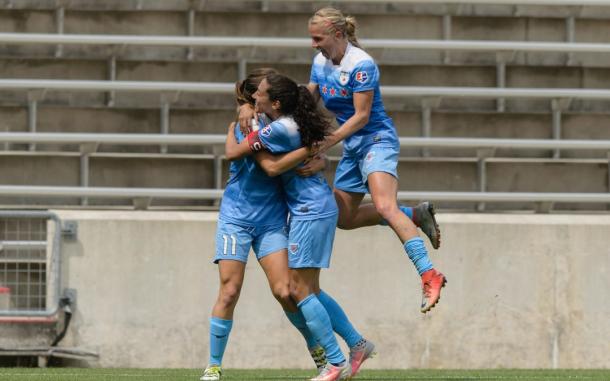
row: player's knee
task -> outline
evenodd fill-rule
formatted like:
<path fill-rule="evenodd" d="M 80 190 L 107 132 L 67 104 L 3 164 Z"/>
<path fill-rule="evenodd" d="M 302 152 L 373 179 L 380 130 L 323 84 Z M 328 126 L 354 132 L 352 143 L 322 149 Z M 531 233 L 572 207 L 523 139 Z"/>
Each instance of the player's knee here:
<path fill-rule="evenodd" d="M 240 293 L 240 287 L 236 285 L 225 285 L 220 289 L 219 301 L 223 307 L 227 308 L 233 306 L 237 303 Z"/>
<path fill-rule="evenodd" d="M 296 283 L 292 282 L 290 285 L 290 297 L 296 302 L 300 301 L 307 297 L 310 292 L 308 288 L 305 284 L 301 283 Z"/>
<path fill-rule="evenodd" d="M 399 209 L 395 200 L 380 200 L 375 202 L 374 203 L 375 207 L 380 216 L 388 221 L 392 216 L 394 214 L 399 213 Z"/>
<path fill-rule="evenodd" d="M 278 284 L 280 285 L 275 285 L 272 290 L 272 292 L 274 296 L 281 304 L 288 303 L 291 301 L 291 295 L 290 288 L 288 284 Z"/>
<path fill-rule="evenodd" d="M 274 285 L 272 289 L 271 290 L 271 294 L 272 292 L 274 298 L 282 305 L 288 305 L 290 304 L 292 300 L 290 296 L 290 288 L 288 284 L 282 284 L 278 285 Z"/>

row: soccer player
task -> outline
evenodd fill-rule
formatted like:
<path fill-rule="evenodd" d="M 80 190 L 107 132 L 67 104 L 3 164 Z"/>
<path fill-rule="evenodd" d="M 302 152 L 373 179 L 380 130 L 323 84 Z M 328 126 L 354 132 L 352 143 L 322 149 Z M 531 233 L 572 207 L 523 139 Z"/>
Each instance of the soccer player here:
<path fill-rule="evenodd" d="M 356 37 L 356 25 L 354 17 L 345 17 L 339 10 L 329 7 L 318 10 L 309 20 L 309 31 L 313 48 L 320 51 L 314 58 L 308 87 L 311 92 L 322 99 L 326 108 L 334 113 L 340 127 L 327 138 L 321 152 L 343 140 L 343 156 L 337 167 L 335 178 L 335 195 L 340 209 L 339 226 L 349 228 L 371 225 L 379 222 L 377 214 L 392 228 L 402 242 L 407 255 L 412 261 L 422 279 L 422 295 L 421 312 L 426 313 L 439 301 L 441 288 L 447 283 L 444 275 L 433 268 L 423 241 L 419 236 L 415 224 L 399 209 L 397 201 L 397 166 L 399 145 L 395 127 L 385 112 L 379 89 L 379 69 L 371 56 L 361 49 Z M 371 208 L 360 205 L 364 195 L 368 191 L 371 195 L 376 213 Z"/>
<path fill-rule="evenodd" d="M 216 251 L 214 262 L 218 264 L 220 283 L 218 298 L 213 308 L 210 320 L 210 355 L 208 364 L 201 379 L 203 381 L 220 381 L 222 360 L 231 330 L 233 321 L 233 314 L 243 282 L 248 253 L 252 247 L 261 266 L 267 276 L 272 293 L 281 305 L 289 319 L 303 335 L 318 367 L 322 368 L 325 364 L 324 352 L 308 329 L 304 318 L 291 298 L 289 286 L 290 278 L 288 266 L 286 220 L 287 216 L 287 208 L 280 179 L 268 177 L 250 156 L 232 162 L 230 168 L 230 176 L 222 199 L 216 236 Z M 262 69 L 250 75 L 246 80 L 237 84 L 236 89 L 238 101 L 255 103 L 252 96 L 263 76 L 273 71 L 269 69 Z M 266 166 L 279 170 L 291 168 L 310 154 L 305 148 L 282 156 L 270 156 L 266 162 Z M 243 139 L 239 126 L 232 123 L 228 133 L 229 139 Z"/>
<path fill-rule="evenodd" d="M 426 313 L 439 301 L 441 288 L 447 283 L 444 275 L 433 268 L 426 248 L 417 231 L 417 226 L 428 236 L 434 248 L 440 247 L 440 231 L 435 219 L 433 205 L 427 202 L 421 204 L 414 208 L 399 206 L 397 202 L 397 168 L 399 145 L 395 127 L 385 111 L 379 90 L 379 70 L 373 59 L 359 46 L 356 36 L 356 26 L 354 17 L 345 17 L 339 10 L 329 7 L 318 10 L 309 21 L 309 31 L 312 41 L 312 47 L 320 51 L 314 58 L 308 88 L 316 99 L 322 99 L 326 108 L 335 113 L 340 128 L 330 135 L 320 150 L 319 154 L 343 140 L 343 156 L 337 168 L 335 176 L 334 191 L 339 209 L 338 228 L 351 229 L 379 224 L 388 225 L 394 230 L 422 279 L 422 293 L 421 312 Z M 240 123 L 252 118 L 253 110 L 246 105 L 240 108 Z M 372 195 L 373 204 L 362 204 L 362 199 L 367 192 Z M 306 165 L 302 170 L 311 170 Z"/>
<path fill-rule="evenodd" d="M 291 270 L 291 294 L 305 318 L 310 331 L 325 351 L 328 364 L 312 381 L 331 381 L 356 376 L 363 362 L 373 355 L 375 345 L 362 337 L 354 328 L 338 303 L 319 287 L 320 268 L 329 268 L 338 214 L 337 205 L 330 188 L 321 174 L 302 178 L 291 170 L 281 175 L 290 214 L 290 226 L 288 243 L 289 263 Z M 259 155 L 274 156 L 270 153 L 286 153 L 303 146 L 312 147 L 323 140 L 329 133 L 329 124 L 318 111 L 313 96 L 304 86 L 299 86 L 289 78 L 281 75 L 271 74 L 262 81 L 255 95 L 257 111 L 263 112 L 273 120 L 271 124 L 248 135 L 248 142 L 236 143 L 233 148 L 227 147 L 227 156 L 240 157 L 257 152 L 257 161 Z M 347 362 L 338 345 L 333 329 L 345 339 L 350 349 L 350 362 Z M 265 163 L 261 160 L 261 166 L 266 169 Z"/>

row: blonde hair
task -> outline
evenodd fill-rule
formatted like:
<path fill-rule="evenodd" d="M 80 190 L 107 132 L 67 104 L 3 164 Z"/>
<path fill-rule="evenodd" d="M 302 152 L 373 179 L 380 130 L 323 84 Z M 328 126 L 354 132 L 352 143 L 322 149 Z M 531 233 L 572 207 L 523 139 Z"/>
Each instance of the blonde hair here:
<path fill-rule="evenodd" d="M 326 27 L 326 32 L 329 34 L 339 31 L 343 33 L 351 44 L 359 48 L 361 48 L 356 36 L 356 29 L 357 25 L 355 17 L 351 16 L 344 16 L 340 10 L 330 7 L 326 7 L 319 10 L 310 18 L 309 23 L 310 25 L 321 24 Z"/>

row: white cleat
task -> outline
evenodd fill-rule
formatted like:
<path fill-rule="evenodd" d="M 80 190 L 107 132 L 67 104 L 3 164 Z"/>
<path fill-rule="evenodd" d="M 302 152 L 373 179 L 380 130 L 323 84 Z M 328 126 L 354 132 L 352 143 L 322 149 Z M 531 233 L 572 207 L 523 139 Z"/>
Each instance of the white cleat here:
<path fill-rule="evenodd" d="M 318 375 L 309 381 L 329 381 L 344 380 L 350 378 L 350 365 L 346 362 L 341 366 L 335 366 L 328 362 L 326 365 Z"/>
<path fill-rule="evenodd" d="M 221 367 L 216 365 L 208 365 L 205 370 L 203 375 L 201 376 L 200 381 L 220 381 L 221 379 L 221 373 L 222 375 Z"/>

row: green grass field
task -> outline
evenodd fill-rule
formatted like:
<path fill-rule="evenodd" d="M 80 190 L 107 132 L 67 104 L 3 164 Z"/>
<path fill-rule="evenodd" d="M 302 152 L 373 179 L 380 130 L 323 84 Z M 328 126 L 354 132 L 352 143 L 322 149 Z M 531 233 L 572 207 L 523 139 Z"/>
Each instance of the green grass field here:
<path fill-rule="evenodd" d="M 483 381 L 487 380 L 510 381 L 575 381 L 579 380 L 594 381 L 610 381 L 610 370 L 385 370 L 366 370 L 361 372 L 355 380 L 394 380 L 425 381 L 429 380 L 440 381 Z M 72 368 L 49 368 L 45 369 L 31 368 L 0 368 L 0 381 L 14 381 L 68 381 L 72 380 L 85 381 L 197 381 L 201 374 L 201 370 L 195 369 L 94 369 Z M 236 380 L 306 380 L 314 374 L 310 371 L 296 370 L 243 370 L 227 369 L 223 376 L 223 381 Z"/>

